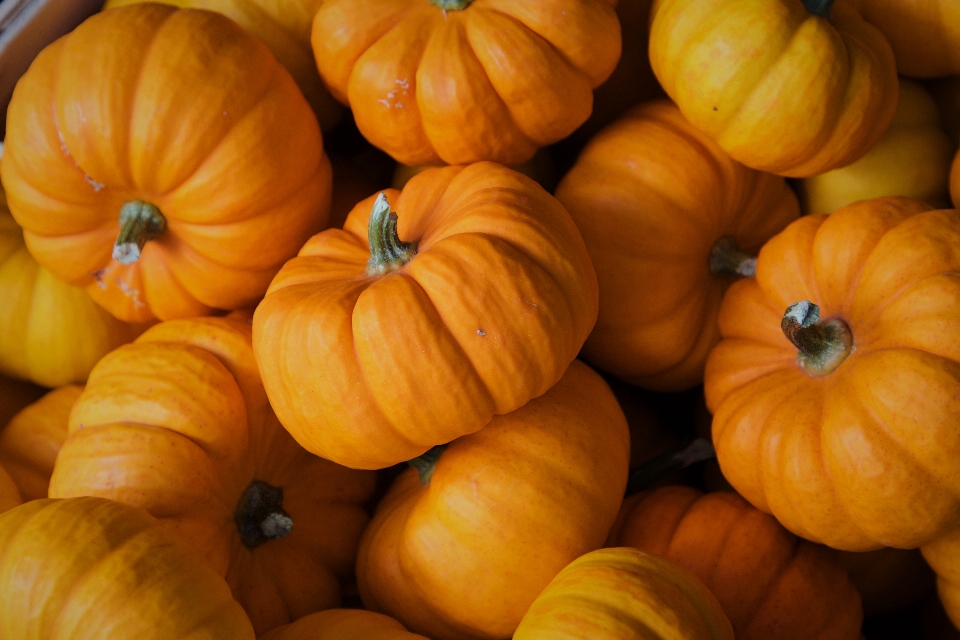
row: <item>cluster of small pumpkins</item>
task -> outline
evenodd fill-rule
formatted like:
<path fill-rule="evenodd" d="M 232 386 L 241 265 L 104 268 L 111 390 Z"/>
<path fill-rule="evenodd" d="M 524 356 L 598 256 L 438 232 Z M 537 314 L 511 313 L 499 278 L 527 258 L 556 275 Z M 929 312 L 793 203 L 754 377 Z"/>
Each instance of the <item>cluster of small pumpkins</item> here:
<path fill-rule="evenodd" d="M 0 447 L 0 639 L 499 640 L 879 640 L 890 637 L 959 638 L 960 619 L 960 221 L 960 57 L 960 2 L 953 0 L 286 0 L 108 0 L 103 10 L 41 51 L 18 84 L 8 108 L 0 171 L 0 373 Z M 925 624 L 891 637 L 890 615 L 923 609 Z"/>

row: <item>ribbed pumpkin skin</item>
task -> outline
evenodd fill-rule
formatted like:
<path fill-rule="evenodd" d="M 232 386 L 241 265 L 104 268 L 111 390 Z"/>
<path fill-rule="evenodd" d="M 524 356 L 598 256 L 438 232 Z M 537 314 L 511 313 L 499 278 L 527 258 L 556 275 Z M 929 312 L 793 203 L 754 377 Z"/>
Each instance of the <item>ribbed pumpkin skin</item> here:
<path fill-rule="evenodd" d="M 373 492 L 374 474 L 347 469 L 309 454 L 295 443 L 278 422 L 269 405 L 258 376 L 251 345 L 249 315 L 237 313 L 228 317 L 172 321 L 155 326 L 133 343 L 111 353 L 98 364 L 70 416 L 69 435 L 58 456 L 49 487 L 50 497 L 99 496 L 141 507 L 161 519 L 161 527 L 198 549 L 225 578 L 259 634 L 312 612 L 341 605 L 340 580 L 349 577 L 360 535 L 369 518 L 361 506 Z M 266 541 L 252 549 L 243 544 L 234 516 L 242 497 L 254 479 L 282 489 L 282 507 L 294 522 L 288 536 Z"/>
<path fill-rule="evenodd" d="M 895 56 L 898 72 L 911 77 L 930 78 L 960 74 L 960 4 L 952 0 L 858 0 L 860 10 L 865 20 L 876 26 L 890 43 Z"/>
<path fill-rule="evenodd" d="M 584 346 L 583 357 L 600 368 L 638 386 L 659 391 L 676 391 L 700 384 L 708 352 L 720 340 L 716 319 L 724 292 L 735 276 L 710 273 L 710 252 L 715 243 L 723 237 L 733 238 L 740 250 L 755 255 L 764 242 L 799 216 L 798 201 L 783 178 L 758 172 L 737 163 L 707 137 L 690 125 L 670 101 L 651 101 L 633 108 L 591 140 L 557 188 L 556 197 L 572 215 L 585 240 L 600 285 L 600 307 L 597 322 Z"/>
<path fill-rule="evenodd" d="M 27 503 L 0 515 L 0 637 L 21 640 L 233 640 L 253 640 L 255 634 L 240 606 L 234 601 L 226 584 L 196 552 L 170 537 L 149 514 L 133 507 L 97 498 L 78 498 L 67 500 L 44 499 Z"/>
<path fill-rule="evenodd" d="M 705 396 L 713 416 L 712 433 L 722 473 L 742 496 L 800 536 L 844 550 L 865 550 L 886 546 L 916 548 L 960 526 L 960 486 L 954 462 L 960 454 L 960 393 L 960 345 L 953 337 L 960 334 L 960 278 L 960 214 L 954 210 L 930 211 L 930 206 L 904 198 L 882 198 L 853 204 L 828 216 L 812 215 L 801 218 L 765 245 L 759 256 L 756 279 L 735 282 L 725 296 L 719 319 L 723 340 L 709 356 L 705 376 Z M 848 324 L 855 349 L 829 374 L 812 376 L 798 363 L 798 350 L 780 330 L 781 320 L 788 306 L 807 299 L 820 306 L 820 319 L 840 318 Z"/>
<path fill-rule="evenodd" d="M 312 20 L 324 0 L 159 0 L 164 4 L 185 8 L 205 9 L 222 13 L 259 38 L 268 46 L 275 57 L 290 73 L 316 114 L 322 130 L 329 130 L 340 119 L 342 108 L 324 87 L 317 71 L 310 43 Z M 107 0 L 104 9 L 134 4 L 151 0 Z"/>
<path fill-rule="evenodd" d="M 757 510 L 735 493 L 723 492 L 704 494 L 690 487 L 670 486 L 626 498 L 607 543 L 610 547 L 631 547 L 666 558 L 696 575 L 717 598 L 732 626 L 738 640 L 854 640 L 858 638 L 863 617 L 860 596 L 837 557 L 828 549 L 798 538 L 784 529 L 773 517 Z"/>
<path fill-rule="evenodd" d="M 514 635 L 513 640 L 673 640 L 733 640 L 734 632 L 715 597 L 694 575 L 663 558 L 630 548 L 612 548 L 590 552 L 573 561 L 558 574 L 532 604 Z"/>
<path fill-rule="evenodd" d="M 10 475 L 18 487 L 24 501 L 47 498 L 50 477 L 59 451 L 67 437 L 69 417 L 72 407 L 84 389 L 77 385 L 67 385 L 51 391 L 18 413 L 0 432 L 0 464 Z"/>
<path fill-rule="evenodd" d="M 9 106 L 4 156 L 0 172 L 14 218 L 23 227 L 26 244 L 39 263 L 69 283 L 80 286 L 113 315 L 127 321 L 180 318 L 251 305 L 261 297 L 278 269 L 328 218 L 331 174 L 316 119 L 291 77 L 260 41 L 218 13 L 152 4 L 139 4 L 99 13 L 42 51 L 18 83 Z M 119 215 L 124 203 L 139 200 L 155 205 L 166 219 L 167 230 L 144 246 L 139 260 L 124 266 L 111 257 L 120 230 Z"/>
<path fill-rule="evenodd" d="M 441 455 L 428 486 L 421 486 L 417 472 L 411 469 L 398 478 L 380 504 L 361 541 L 357 564 L 357 582 L 366 608 L 391 615 L 409 629 L 435 640 L 509 638 L 534 599 L 562 568 L 582 554 L 601 547 L 614 519 L 626 484 L 630 442 L 625 418 L 603 378 L 576 360 L 554 388 L 514 412 L 494 418 L 483 430 L 453 441 Z"/>
<path fill-rule="evenodd" d="M 550 0 L 534 3 L 505 0 L 475 0 L 463 10 L 442 10 L 426 0 L 325 0 L 313 23 L 312 43 L 319 72 L 335 97 L 350 106 L 362 135 L 399 162 L 408 165 L 465 164 L 488 159 L 512 166 L 530 159 L 538 148 L 565 138 L 591 114 L 592 90 L 608 77 L 617 63 L 621 48 L 620 29 L 612 0 Z"/>
<path fill-rule="evenodd" d="M 891 122 L 897 103 L 897 78 L 892 50 L 878 30 L 864 21 L 849 0 L 835 0 L 830 23 L 807 12 L 800 0 L 655 0 L 651 15 L 650 50 L 652 68 L 667 94 L 677 103 L 686 118 L 720 144 L 733 158 L 755 169 L 797 178 L 813 175 L 851 163 L 873 146 Z"/>
<path fill-rule="evenodd" d="M 275 629 L 262 636 L 257 640 L 428 640 L 422 636 L 406 631 L 400 623 L 385 615 L 360 609 L 332 609 L 306 616 L 294 622 Z"/>
<path fill-rule="evenodd" d="M 924 558 L 936 574 L 937 593 L 945 611 L 955 627 L 960 628 L 960 560 L 960 530 L 955 530 L 921 547 L 921 552 Z"/>
<path fill-rule="evenodd" d="M 366 233 L 374 196 L 357 204 L 341 229 L 329 229 L 313 237 L 278 274 L 254 316 L 254 343 L 266 390 L 282 424 L 308 451 L 352 468 L 379 469 L 416 457 L 431 447 L 481 429 L 496 414 L 508 413 L 554 386 L 576 355 L 596 320 L 598 297 L 595 272 L 576 226 L 562 206 L 532 180 L 492 162 L 427 170 L 412 178 L 402 192 L 385 190 L 402 241 L 419 243 L 418 253 L 402 267 L 381 277 L 365 275 L 370 252 Z"/>
<path fill-rule="evenodd" d="M 5 193 L 0 189 L 0 310 L 0 371 L 50 388 L 85 381 L 91 369 L 101 357 L 118 346 L 130 342 L 145 329 L 144 325 L 128 324 L 117 319 L 93 301 L 88 293 L 57 278 L 30 255 L 24 243 L 22 231 L 7 210 Z"/>

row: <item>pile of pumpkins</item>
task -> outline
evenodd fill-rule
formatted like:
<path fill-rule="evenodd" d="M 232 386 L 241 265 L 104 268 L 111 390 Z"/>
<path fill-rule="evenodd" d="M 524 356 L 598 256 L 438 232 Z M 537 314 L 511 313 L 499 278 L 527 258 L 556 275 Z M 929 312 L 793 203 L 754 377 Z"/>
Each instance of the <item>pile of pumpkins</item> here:
<path fill-rule="evenodd" d="M 0 590 L 0 637 L 5 639 L 526 640 L 879 640 L 890 637 L 959 638 L 960 617 L 960 211 L 960 2 L 953 0 L 288 0 L 109 0 L 103 10 L 41 51 L 17 85 L 8 108 L 0 171 L 0 386 Z"/>

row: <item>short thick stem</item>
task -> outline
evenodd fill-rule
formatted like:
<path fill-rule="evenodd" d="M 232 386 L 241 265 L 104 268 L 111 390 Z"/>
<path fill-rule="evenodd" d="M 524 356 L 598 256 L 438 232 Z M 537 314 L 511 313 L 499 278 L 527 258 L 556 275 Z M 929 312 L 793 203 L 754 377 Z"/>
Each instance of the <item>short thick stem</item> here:
<path fill-rule="evenodd" d="M 283 489 L 259 480 L 253 480 L 248 486 L 238 502 L 234 515 L 234 520 L 242 542 L 246 548 L 252 550 L 268 541 L 284 537 L 292 531 L 293 519 L 282 509 Z"/>
<path fill-rule="evenodd" d="M 370 252 L 366 270 L 367 275 L 374 276 L 383 275 L 395 270 L 408 262 L 416 255 L 417 247 L 415 243 L 407 243 L 400 240 L 397 231 L 397 213 L 391 212 L 385 194 L 381 192 L 377 197 L 373 205 L 368 225 L 368 240 Z"/>
<path fill-rule="evenodd" d="M 800 301 L 787 308 L 781 322 L 781 328 L 784 334 L 798 350 L 798 363 L 807 373 L 817 376 L 827 375 L 837 368 L 853 350 L 853 337 L 848 325 L 840 317 L 821 321 L 818 306 L 809 301 Z"/>
<path fill-rule="evenodd" d="M 697 438 L 681 451 L 667 453 L 656 457 L 630 470 L 625 496 L 629 496 L 649 488 L 658 481 L 675 472 L 686 468 L 692 464 L 714 458 L 716 454 L 712 444 L 704 438 Z"/>
<path fill-rule="evenodd" d="M 429 0 L 432 4 L 445 11 L 457 11 L 462 10 L 471 4 L 473 0 Z"/>
<path fill-rule="evenodd" d="M 805 8 L 810 13 L 821 17 L 829 21 L 831 18 L 831 11 L 834 0 L 802 0 Z"/>
<path fill-rule="evenodd" d="M 137 262 L 146 243 L 161 236 L 166 229 L 166 219 L 155 205 L 142 201 L 136 200 L 124 203 L 119 214 L 119 222 L 121 229 L 114 246 L 112 256 L 117 262 L 127 265 Z"/>
<path fill-rule="evenodd" d="M 729 236 L 722 236 L 712 247 L 709 257 L 709 268 L 711 273 L 715 275 L 737 275 L 747 277 L 755 277 L 757 258 L 740 250 L 733 238 Z"/>
<path fill-rule="evenodd" d="M 420 483 L 423 485 L 429 484 L 435 469 L 436 465 L 445 449 L 447 448 L 448 444 L 442 444 L 433 447 L 419 456 L 408 461 L 408 464 L 416 469 L 419 474 Z"/>

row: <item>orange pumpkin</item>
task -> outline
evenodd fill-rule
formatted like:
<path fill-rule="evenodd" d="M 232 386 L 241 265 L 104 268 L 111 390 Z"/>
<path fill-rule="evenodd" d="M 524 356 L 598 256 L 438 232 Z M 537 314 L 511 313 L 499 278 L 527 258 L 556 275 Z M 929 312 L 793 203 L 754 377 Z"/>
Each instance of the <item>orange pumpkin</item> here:
<path fill-rule="evenodd" d="M 731 492 L 704 493 L 689 487 L 670 486 L 631 496 L 625 500 L 607 542 L 610 547 L 631 547 L 663 557 L 696 575 L 717 598 L 732 626 L 738 640 L 857 640 L 863 617 L 860 596 L 836 556 L 826 548 L 797 538 L 780 526 L 774 518 L 752 507 L 738 495 Z"/>
<path fill-rule="evenodd" d="M 597 317 L 596 277 L 578 230 L 562 205 L 530 179 L 492 162 L 428 170 L 412 178 L 401 193 L 391 189 L 358 203 L 341 229 L 329 229 L 315 236 L 278 274 L 254 315 L 254 345 L 268 395 L 284 427 L 309 451 L 352 468 L 384 468 L 420 455 L 431 447 L 482 428 L 494 415 L 510 412 L 553 387 L 576 355 Z"/>
<path fill-rule="evenodd" d="M 908 76 L 927 78 L 960 74 L 960 4 L 953 0 L 857 0 L 864 19 L 878 28 L 890 43 L 895 56 L 898 72 Z"/>
<path fill-rule="evenodd" d="M 234 601 L 226 584 L 195 552 L 158 526 L 156 519 L 140 509 L 99 498 L 79 498 L 67 500 L 37 500 L 0 514 L 0 637 L 21 640 L 69 639 L 74 640 L 254 640 L 254 633 L 240 606 Z"/>
<path fill-rule="evenodd" d="M 400 623 L 382 614 L 358 609 L 332 609 L 306 616 L 291 623 L 275 629 L 262 636 L 257 640 L 428 640 L 422 636 L 408 632 Z"/>
<path fill-rule="evenodd" d="M 626 483 L 630 441 L 624 416 L 603 379 L 580 361 L 574 361 L 555 387 L 513 412 L 495 417 L 482 431 L 454 440 L 438 457 L 417 461 L 422 471 L 409 469 L 394 482 L 363 535 L 357 561 L 357 580 L 364 606 L 396 618 L 408 628 L 436 640 L 509 638 L 536 597 L 562 568 L 582 554 L 600 547 L 614 520 Z"/>
<path fill-rule="evenodd" d="M 193 316 L 255 304 L 279 268 L 327 220 L 331 177 L 316 119 L 291 77 L 259 40 L 219 13 L 153 4 L 139 4 L 99 13 L 42 51 L 16 86 L 8 111 L 6 144 L 0 171 L 12 214 L 23 228 L 27 247 L 40 264 L 73 285 L 85 287 L 94 300 L 120 319 L 136 322 Z"/>
<path fill-rule="evenodd" d="M 655 0 L 651 12 L 650 51 L 651 65 L 662 86 L 690 122 L 715 140 L 730 156 L 750 167 L 786 176 L 808 177 L 848 164 L 866 153 L 879 139 L 893 118 L 897 100 L 897 79 L 893 53 L 878 29 L 866 23 L 850 0 L 742 0 L 733 5 L 727 0 Z"/>
<path fill-rule="evenodd" d="M 96 367 L 70 415 L 69 434 L 57 458 L 49 488 L 50 497 L 99 496 L 141 507 L 160 519 L 162 528 L 197 548 L 227 582 L 259 633 L 319 610 L 341 605 L 340 581 L 350 576 L 359 537 L 369 518 L 361 506 L 372 494 L 375 474 L 347 469 L 306 453 L 281 427 L 268 403 L 258 375 L 251 344 L 249 315 L 235 314 L 229 317 L 171 321 L 155 326 L 133 343 L 108 354 Z"/>
<path fill-rule="evenodd" d="M 729 288 L 720 311 L 721 342 L 710 355 L 705 374 L 705 395 L 713 418 L 713 440 L 724 475 L 740 494 L 802 537 L 845 550 L 867 550 L 884 546 L 914 549 L 960 526 L 960 479 L 954 470 L 960 453 L 960 344 L 953 337 L 960 334 L 960 214 L 954 210 L 931 211 L 928 205 L 905 198 L 882 198 L 854 203 L 830 215 L 806 215 L 769 241 L 760 252 L 755 279 L 743 279 Z"/>
<path fill-rule="evenodd" d="M 724 151 L 685 120 L 676 106 L 667 101 L 653 101 L 633 108 L 591 140 L 556 191 L 557 199 L 567 208 L 581 232 L 597 274 L 600 291 L 600 308 L 596 325 L 584 345 L 583 357 L 594 365 L 636 385 L 660 391 L 676 391 L 700 384 L 707 355 L 719 339 L 716 318 L 724 291 L 738 275 L 750 275 L 755 255 L 765 241 L 799 216 L 797 199 L 783 178 L 751 170 L 731 159 Z"/>
<path fill-rule="evenodd" d="M 178 7 L 204 9 L 222 13 L 263 41 L 278 61 L 288 70 L 314 111 L 322 130 L 327 131 L 335 125 L 341 117 L 342 107 L 329 93 L 323 85 L 316 68 L 310 43 L 312 21 L 323 0 L 296 0 L 280 2 L 273 0 L 107 0 L 103 8 L 108 9 L 148 1 L 157 1 Z"/>
<path fill-rule="evenodd" d="M 7 470 L 17 486 L 24 501 L 47 498 L 50 478 L 56 458 L 67 435 L 68 423 L 71 409 L 84 389 L 79 385 L 66 385 L 50 392 L 15 415 L 0 433 L 0 465 Z"/>
<path fill-rule="evenodd" d="M 599 549 L 581 556 L 564 568 L 534 601 L 515 633 L 513 640 L 670 640 L 677 638 L 688 640 L 734 640 L 734 631 L 713 594 L 691 573 L 663 558 L 630 548 Z"/>
<path fill-rule="evenodd" d="M 566 137 L 590 116 L 593 90 L 610 75 L 620 55 L 621 41 L 614 0 L 549 0 L 534 3 L 493 0 L 325 0 L 313 23 L 312 42 L 319 73 L 335 97 L 350 106 L 362 135 L 399 162 L 409 165 L 464 164 L 488 159 L 512 166 L 530 159 L 537 149 Z"/>

